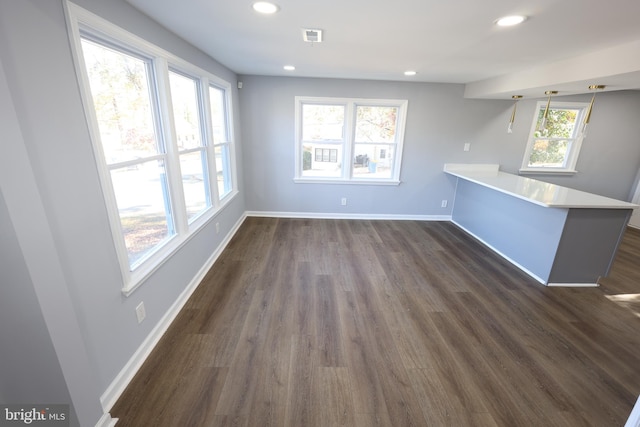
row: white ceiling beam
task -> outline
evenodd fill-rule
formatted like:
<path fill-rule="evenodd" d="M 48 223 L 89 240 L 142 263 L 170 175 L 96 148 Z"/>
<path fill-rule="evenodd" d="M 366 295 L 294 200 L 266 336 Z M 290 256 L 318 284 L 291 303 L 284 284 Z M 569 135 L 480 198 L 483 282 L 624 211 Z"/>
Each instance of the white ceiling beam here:
<path fill-rule="evenodd" d="M 602 84 L 607 86 L 606 90 L 610 91 L 634 89 L 639 88 L 640 76 L 640 40 L 564 60 L 538 66 L 527 70 L 466 84 L 464 98 L 511 99 L 512 95 L 516 94 L 528 97 L 544 97 L 544 90 L 560 90 L 559 95 L 565 95 L 589 92 L 588 86 L 594 84 Z"/>

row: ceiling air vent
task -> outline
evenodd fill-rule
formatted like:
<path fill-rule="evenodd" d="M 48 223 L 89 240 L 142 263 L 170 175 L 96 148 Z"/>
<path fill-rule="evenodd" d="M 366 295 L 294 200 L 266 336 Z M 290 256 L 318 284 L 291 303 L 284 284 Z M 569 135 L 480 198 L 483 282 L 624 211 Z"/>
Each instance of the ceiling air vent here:
<path fill-rule="evenodd" d="M 322 42 L 322 30 L 316 29 L 304 29 L 302 30 L 303 34 L 303 40 L 306 42 L 317 43 Z"/>

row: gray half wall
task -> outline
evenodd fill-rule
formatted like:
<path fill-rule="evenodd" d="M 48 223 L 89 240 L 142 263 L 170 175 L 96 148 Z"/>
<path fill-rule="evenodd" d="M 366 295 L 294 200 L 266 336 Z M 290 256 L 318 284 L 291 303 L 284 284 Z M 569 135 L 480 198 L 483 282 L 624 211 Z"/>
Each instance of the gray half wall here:
<path fill-rule="evenodd" d="M 455 203 L 452 219 L 455 223 L 545 283 L 548 281 L 568 211 L 564 209 L 550 209 L 462 179 L 458 179 Z"/>
<path fill-rule="evenodd" d="M 609 271 L 615 255 L 626 227 L 631 210 L 625 209 L 571 209 L 568 214 L 555 260 L 548 282 L 557 283 L 579 283 L 590 284 L 597 283 L 599 276 L 605 277 Z"/>

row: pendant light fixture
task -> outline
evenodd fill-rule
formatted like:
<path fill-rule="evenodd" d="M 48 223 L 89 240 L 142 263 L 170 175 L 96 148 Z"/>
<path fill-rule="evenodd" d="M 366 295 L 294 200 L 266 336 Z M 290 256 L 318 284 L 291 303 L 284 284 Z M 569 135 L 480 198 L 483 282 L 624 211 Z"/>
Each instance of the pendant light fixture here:
<path fill-rule="evenodd" d="M 518 100 L 522 98 L 522 95 L 513 95 L 511 98 L 515 100 L 507 131 L 510 135 L 513 131 L 513 126 L 515 118 Z"/>
<path fill-rule="evenodd" d="M 594 92 L 590 103 L 586 113 L 583 125 L 582 132 L 582 137 L 585 138 L 587 133 L 587 129 L 590 119 L 596 95 L 595 91 L 604 89 L 607 86 L 603 85 L 590 85 L 588 90 L 593 90 Z"/>
<path fill-rule="evenodd" d="M 540 124 L 538 130 L 541 131 L 545 128 L 549 110 L 552 95 L 556 95 L 559 91 L 545 91 L 545 94 L 548 95 L 548 99 L 544 113 Z"/>

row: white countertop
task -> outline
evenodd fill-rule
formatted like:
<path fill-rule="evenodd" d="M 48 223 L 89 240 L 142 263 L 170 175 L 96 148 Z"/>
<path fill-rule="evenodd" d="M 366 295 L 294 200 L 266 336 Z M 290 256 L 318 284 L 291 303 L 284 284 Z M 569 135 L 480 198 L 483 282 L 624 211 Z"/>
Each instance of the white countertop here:
<path fill-rule="evenodd" d="M 639 207 L 638 205 L 585 192 L 499 171 L 499 164 L 445 164 L 444 171 L 449 174 L 504 193 L 542 206 L 556 208 L 589 208 L 612 209 L 634 209 Z"/>

